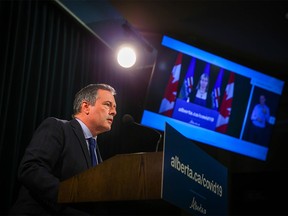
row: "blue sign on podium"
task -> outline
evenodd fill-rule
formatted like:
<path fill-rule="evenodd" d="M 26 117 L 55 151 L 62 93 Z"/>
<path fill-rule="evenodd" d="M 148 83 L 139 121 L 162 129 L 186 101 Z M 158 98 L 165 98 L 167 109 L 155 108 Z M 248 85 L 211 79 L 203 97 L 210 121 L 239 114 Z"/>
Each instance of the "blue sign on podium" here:
<path fill-rule="evenodd" d="M 219 114 L 218 111 L 211 109 L 195 104 L 187 102 L 181 99 L 177 99 L 175 105 L 172 117 L 181 121 L 186 122 L 193 125 L 204 128 L 209 129 L 214 131 L 215 130 L 218 117 Z"/>
<path fill-rule="evenodd" d="M 180 208 L 193 215 L 228 215 L 228 205 L 227 201 L 228 191 L 228 181 L 227 168 L 205 152 L 196 145 L 189 139 L 185 137 L 170 125 L 166 123 L 165 128 L 164 147 L 162 189 L 162 199 Z"/>

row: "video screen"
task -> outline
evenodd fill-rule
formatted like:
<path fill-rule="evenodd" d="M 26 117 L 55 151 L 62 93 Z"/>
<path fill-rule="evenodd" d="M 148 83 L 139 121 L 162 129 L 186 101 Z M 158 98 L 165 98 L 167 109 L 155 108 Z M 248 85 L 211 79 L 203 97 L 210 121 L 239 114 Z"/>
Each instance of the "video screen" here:
<path fill-rule="evenodd" d="M 141 124 L 164 132 L 165 122 L 167 122 L 175 128 L 186 137 L 199 142 L 257 159 L 262 160 L 266 160 L 267 155 L 269 148 L 269 143 L 276 120 L 276 117 L 280 99 L 284 85 L 283 81 L 200 49 L 193 46 L 167 36 L 163 36 L 162 43 L 162 48 L 158 52 L 157 60 L 151 77 L 144 110 L 141 121 Z"/>

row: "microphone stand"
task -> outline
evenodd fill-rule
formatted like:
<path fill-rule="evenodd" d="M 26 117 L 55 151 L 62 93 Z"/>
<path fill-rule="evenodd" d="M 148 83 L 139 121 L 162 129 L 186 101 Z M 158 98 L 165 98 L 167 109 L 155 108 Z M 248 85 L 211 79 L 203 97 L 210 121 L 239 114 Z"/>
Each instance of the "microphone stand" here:
<path fill-rule="evenodd" d="M 144 125 L 142 125 L 134 121 L 134 119 L 131 115 L 127 114 L 125 114 L 122 119 L 123 123 L 126 124 L 134 124 L 140 127 L 146 128 L 153 131 L 153 132 L 158 134 L 159 136 L 158 141 L 157 139 L 156 147 L 155 151 L 158 152 L 159 150 L 160 143 L 162 138 L 162 134 L 158 131 L 152 128 L 148 127 Z"/>

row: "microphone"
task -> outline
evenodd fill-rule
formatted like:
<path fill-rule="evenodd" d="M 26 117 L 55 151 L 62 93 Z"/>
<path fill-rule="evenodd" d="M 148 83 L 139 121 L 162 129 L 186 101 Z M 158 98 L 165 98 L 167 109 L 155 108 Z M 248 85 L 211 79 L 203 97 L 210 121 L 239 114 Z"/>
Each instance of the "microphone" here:
<path fill-rule="evenodd" d="M 130 124 L 134 123 L 138 125 L 139 124 L 135 122 L 134 119 L 131 115 L 127 114 L 125 114 L 122 118 L 122 122 L 125 124 Z"/>
<path fill-rule="evenodd" d="M 162 138 L 162 134 L 158 131 L 154 129 L 140 124 L 136 122 L 135 122 L 134 118 L 130 115 L 129 114 L 125 114 L 122 118 L 122 122 L 127 125 L 131 125 L 134 124 L 140 127 L 148 129 L 154 133 L 156 133 L 159 137 L 156 144 L 156 153 L 159 150 L 160 142 Z"/>

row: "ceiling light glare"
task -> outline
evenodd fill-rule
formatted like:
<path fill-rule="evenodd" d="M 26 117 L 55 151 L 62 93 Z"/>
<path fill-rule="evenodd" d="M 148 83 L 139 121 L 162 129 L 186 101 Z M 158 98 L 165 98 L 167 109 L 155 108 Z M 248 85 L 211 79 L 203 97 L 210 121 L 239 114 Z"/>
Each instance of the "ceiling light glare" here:
<path fill-rule="evenodd" d="M 125 68 L 129 68 L 133 66 L 135 64 L 136 60 L 136 54 L 134 50 L 130 47 L 125 46 L 125 47 L 120 48 L 117 56 L 117 60 L 120 65 Z"/>

